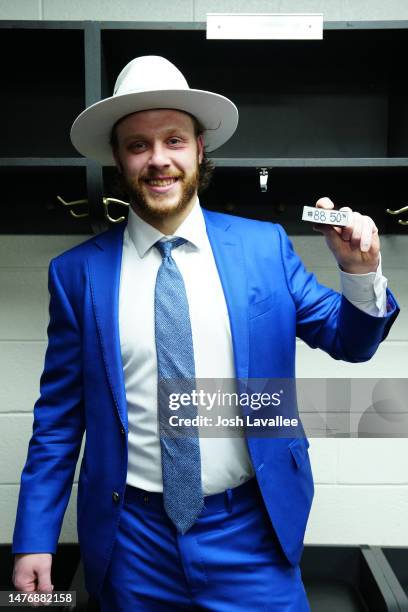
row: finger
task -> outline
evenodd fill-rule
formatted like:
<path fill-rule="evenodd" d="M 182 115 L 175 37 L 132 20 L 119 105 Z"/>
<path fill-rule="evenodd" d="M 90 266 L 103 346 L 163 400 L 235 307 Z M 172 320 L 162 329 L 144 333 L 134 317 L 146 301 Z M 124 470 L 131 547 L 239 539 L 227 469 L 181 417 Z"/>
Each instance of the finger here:
<path fill-rule="evenodd" d="M 362 252 L 366 252 L 370 250 L 373 242 L 373 237 L 374 223 L 371 218 L 367 216 L 362 216 L 362 228 L 361 233 L 360 248 Z"/>
<path fill-rule="evenodd" d="M 38 571 L 38 586 L 36 592 L 40 594 L 44 594 L 51 593 L 55 586 L 51 584 L 51 580 L 50 571 L 45 568 Z M 34 607 L 47 606 L 47 603 L 40 602 L 31 605 Z"/>
<path fill-rule="evenodd" d="M 358 213 L 354 213 L 354 224 L 352 233 L 350 239 L 350 246 L 352 250 L 360 250 L 361 238 L 362 234 L 363 222 L 362 216 Z"/>
<path fill-rule="evenodd" d="M 345 226 L 332 226 L 334 231 L 335 232 L 341 237 L 342 237 L 343 231 Z M 346 206 L 345 206 L 338 209 L 341 213 L 341 211 L 346 211 L 352 213 L 352 209 L 350 207 Z M 348 241 L 349 237 L 347 234 L 347 239 Z"/>
<path fill-rule="evenodd" d="M 335 227 L 325 224 L 314 224 L 312 227 L 313 231 L 315 231 L 321 233 L 326 236 L 327 236 L 335 231 Z"/>
<path fill-rule="evenodd" d="M 323 197 L 318 199 L 315 206 L 318 208 L 331 209 L 335 208 L 334 207 L 334 203 L 327 197 Z"/>
<path fill-rule="evenodd" d="M 46 593 L 52 592 L 53 586 L 51 583 L 51 577 L 50 566 L 41 567 L 38 571 L 38 585 L 37 589 L 39 592 Z"/>
<path fill-rule="evenodd" d="M 20 571 L 13 576 L 13 583 L 16 589 L 16 590 L 24 592 L 35 592 L 37 584 L 36 583 L 36 576 L 31 572 L 22 572 Z"/>
<path fill-rule="evenodd" d="M 341 232 L 340 234 L 343 241 L 351 241 L 352 236 L 356 225 L 358 222 L 359 213 L 352 211 L 350 207 L 344 207 L 339 210 L 342 211 L 344 210 L 350 213 L 350 222 L 347 226 L 340 228 Z"/>

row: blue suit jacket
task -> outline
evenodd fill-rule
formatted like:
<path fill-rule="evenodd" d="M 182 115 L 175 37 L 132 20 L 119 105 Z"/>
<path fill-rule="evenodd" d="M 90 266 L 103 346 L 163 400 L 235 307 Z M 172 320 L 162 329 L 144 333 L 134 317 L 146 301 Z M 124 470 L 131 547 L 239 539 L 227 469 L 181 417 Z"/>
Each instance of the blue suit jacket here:
<path fill-rule="evenodd" d="M 93 238 L 54 259 L 49 270 L 50 312 L 49 341 L 41 383 L 41 395 L 35 406 L 33 432 L 22 477 L 12 552 L 55 552 L 64 514 L 68 502 L 83 434 L 86 429 L 86 442 L 78 486 L 78 532 L 88 591 L 96 594 L 100 589 L 115 540 L 127 475 L 127 409 L 118 329 L 118 296 L 124 225 Z M 356 362 L 369 359 L 385 337 L 398 312 L 398 306 L 388 290 L 388 314 L 382 319 L 363 314 L 339 294 L 319 284 L 314 275 L 306 271 L 282 228 L 277 225 L 204 211 L 207 230 L 227 302 L 232 334 L 236 376 L 240 378 L 290 378 L 295 376 L 295 338 L 300 336 L 309 346 L 322 348 L 335 358 Z M 306 438 L 278 439 L 248 437 L 249 452 L 269 515 L 288 561 L 294 565 L 299 562 L 303 547 L 303 538 L 313 496 L 313 482 L 308 452 L 308 442 Z"/>

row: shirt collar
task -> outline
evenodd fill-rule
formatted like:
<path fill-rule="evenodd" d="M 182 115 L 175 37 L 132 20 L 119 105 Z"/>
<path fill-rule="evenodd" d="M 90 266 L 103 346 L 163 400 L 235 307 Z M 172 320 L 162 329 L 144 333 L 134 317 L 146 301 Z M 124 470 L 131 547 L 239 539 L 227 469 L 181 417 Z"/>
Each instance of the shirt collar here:
<path fill-rule="evenodd" d="M 176 230 L 175 234 L 171 236 L 165 235 L 161 232 L 142 219 L 129 206 L 129 213 L 127 225 L 128 234 L 134 245 L 141 259 L 155 243 L 163 238 L 168 239 L 177 236 L 185 239 L 196 248 L 200 249 L 204 247 L 206 239 L 206 229 L 205 222 L 201 207 L 198 198 L 197 198 L 192 210 Z"/>

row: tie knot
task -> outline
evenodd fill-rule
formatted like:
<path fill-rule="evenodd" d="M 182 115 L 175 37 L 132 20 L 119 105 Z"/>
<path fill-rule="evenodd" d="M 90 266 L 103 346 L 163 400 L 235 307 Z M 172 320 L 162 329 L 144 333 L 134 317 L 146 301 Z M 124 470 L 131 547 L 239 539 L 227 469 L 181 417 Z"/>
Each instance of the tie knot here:
<path fill-rule="evenodd" d="M 158 249 L 163 259 L 168 258 L 166 257 L 171 257 L 171 253 L 172 249 L 177 247 L 187 242 L 187 240 L 183 238 L 173 238 L 175 239 L 164 241 L 160 241 L 156 242 L 154 246 Z"/>

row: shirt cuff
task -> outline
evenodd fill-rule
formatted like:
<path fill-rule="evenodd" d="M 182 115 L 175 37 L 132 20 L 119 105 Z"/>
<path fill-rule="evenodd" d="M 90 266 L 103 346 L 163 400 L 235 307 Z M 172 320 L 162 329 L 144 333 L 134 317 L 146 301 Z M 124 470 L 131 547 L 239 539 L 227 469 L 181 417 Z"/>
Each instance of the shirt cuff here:
<path fill-rule="evenodd" d="M 379 263 L 376 272 L 371 272 L 364 274 L 353 274 L 342 271 L 339 267 L 341 291 L 345 298 L 356 307 L 368 314 L 378 317 L 383 317 L 386 313 L 386 300 L 387 278 L 382 275 L 381 252 L 379 255 Z"/>

